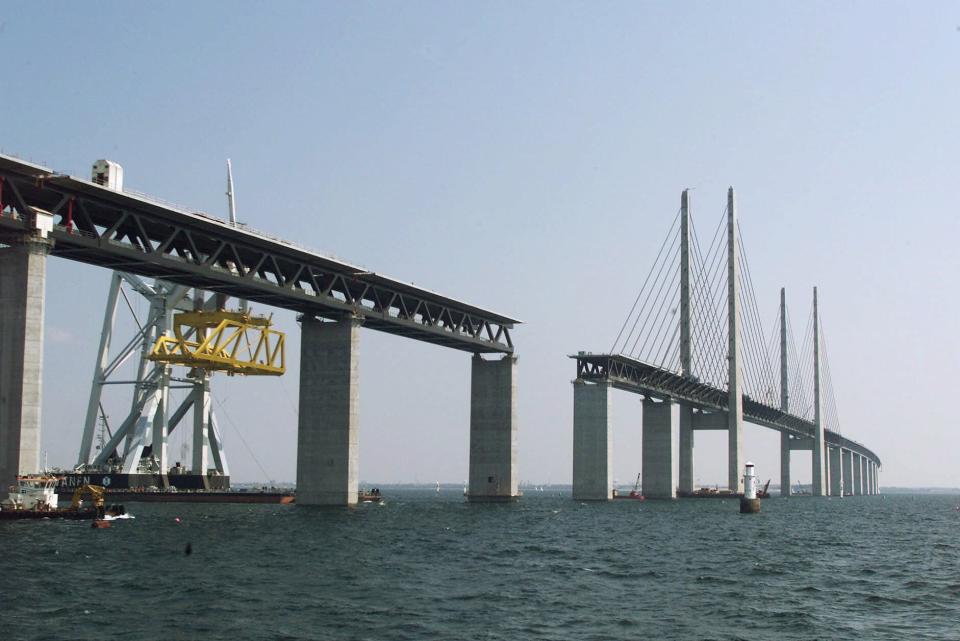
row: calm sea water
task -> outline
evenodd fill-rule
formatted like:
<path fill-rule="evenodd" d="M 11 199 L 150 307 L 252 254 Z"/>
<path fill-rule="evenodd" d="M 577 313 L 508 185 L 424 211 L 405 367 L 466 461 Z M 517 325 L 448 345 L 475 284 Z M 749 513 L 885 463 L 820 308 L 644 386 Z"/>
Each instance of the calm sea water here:
<path fill-rule="evenodd" d="M 0 522 L 0 639 L 351 639 L 508 639 L 960 639 L 960 496 L 893 496 L 832 499 L 791 498 L 765 500 L 761 515 L 739 515 L 735 501 L 705 500 L 580 504 L 565 496 L 529 493 L 516 505 L 468 505 L 457 492 L 387 490 L 387 503 L 346 510 L 270 505 L 127 505 L 135 520 L 115 522 L 109 530 L 92 530 L 87 522 Z"/>

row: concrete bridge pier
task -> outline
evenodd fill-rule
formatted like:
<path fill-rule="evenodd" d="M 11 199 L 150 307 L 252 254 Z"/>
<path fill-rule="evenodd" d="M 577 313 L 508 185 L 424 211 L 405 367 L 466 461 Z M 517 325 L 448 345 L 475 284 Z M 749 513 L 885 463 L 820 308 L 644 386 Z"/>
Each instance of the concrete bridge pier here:
<path fill-rule="evenodd" d="M 472 359 L 471 384 L 469 478 L 468 499 L 473 502 L 514 501 L 518 496 L 517 460 L 516 356 L 508 355 L 496 360 L 486 360 L 476 353 Z"/>
<path fill-rule="evenodd" d="M 844 481 L 843 485 L 844 489 L 844 494 L 848 496 L 853 494 L 853 453 L 849 450 L 842 450 L 843 473 Z"/>
<path fill-rule="evenodd" d="M 648 397 L 643 400 L 642 425 L 642 483 L 643 493 L 646 498 L 659 499 L 676 499 L 676 478 L 674 473 L 673 420 L 672 403 L 668 401 L 656 401 Z"/>
<path fill-rule="evenodd" d="M 678 490 L 681 495 L 692 493 L 694 489 L 694 414 L 692 406 L 682 403 L 678 404 L 679 412 L 678 416 L 679 430 L 679 481 Z"/>
<path fill-rule="evenodd" d="M 51 245 L 43 233 L 35 235 L 29 233 L 15 238 L 0 238 L 0 498 L 7 498 L 9 486 L 16 483 L 17 474 L 40 472 L 40 444 L 45 274 L 46 261 Z"/>
<path fill-rule="evenodd" d="M 301 355 L 297 466 L 297 504 L 302 505 L 351 505 L 357 503 L 359 458 L 359 331 L 362 320 L 348 315 L 336 321 L 327 321 L 303 315 L 301 319 Z"/>
<path fill-rule="evenodd" d="M 870 494 L 870 460 L 864 456 L 860 456 L 860 477 L 862 485 L 861 494 Z"/>
<path fill-rule="evenodd" d="M 853 493 L 855 496 L 859 496 L 863 494 L 862 474 L 862 456 L 855 453 L 853 455 Z"/>
<path fill-rule="evenodd" d="M 791 475 L 790 470 L 791 452 L 790 435 L 786 432 L 780 432 L 780 438 L 781 442 L 780 447 L 780 496 L 791 496 L 792 492 L 791 485 Z"/>
<path fill-rule="evenodd" d="M 573 380 L 574 392 L 573 495 L 574 500 L 612 500 L 612 441 L 610 429 L 610 384 L 606 382 L 586 383 L 581 379 Z"/>
<path fill-rule="evenodd" d="M 830 481 L 830 496 L 843 497 L 843 483 L 844 479 L 842 465 L 842 449 L 837 447 L 828 448 Z"/>

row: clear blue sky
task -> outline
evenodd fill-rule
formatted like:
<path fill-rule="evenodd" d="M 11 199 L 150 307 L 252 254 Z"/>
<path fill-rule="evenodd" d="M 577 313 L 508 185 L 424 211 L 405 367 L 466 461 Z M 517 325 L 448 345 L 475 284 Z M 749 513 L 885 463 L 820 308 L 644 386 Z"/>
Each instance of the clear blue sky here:
<path fill-rule="evenodd" d="M 884 484 L 957 485 L 955 392 L 960 373 L 956 180 L 960 172 L 960 7 L 955 3 L 637 3 L 137 3 L 3 2 L 0 6 L 0 148 L 84 177 L 92 160 L 107 157 L 124 164 L 128 187 L 224 216 L 224 160 L 233 158 L 240 220 L 382 272 L 524 319 L 515 335 L 519 356 L 520 476 L 539 482 L 569 482 L 571 475 L 573 366 L 566 353 L 608 349 L 676 210 L 682 188 L 693 187 L 695 213 L 705 229 L 723 210 L 726 186 L 735 185 L 758 298 L 769 324 L 782 285 L 795 318 L 807 318 L 811 286 L 818 284 L 844 433 L 869 445 L 885 460 Z M 361 477 L 373 481 L 461 481 L 468 471 L 469 355 L 366 331 L 361 344 Z M 109 273 L 56 259 L 49 263 L 43 444 L 53 465 L 75 460 Z M 289 332 L 290 371 L 283 380 L 218 380 L 215 384 L 235 479 L 294 479 L 298 340 L 293 315 L 277 312 L 278 325 Z M 615 400 L 616 477 L 626 483 L 640 470 L 639 401 L 620 393 Z M 764 476 L 778 476 L 777 433 L 748 427 L 744 447 Z M 698 480 L 705 483 L 725 480 L 722 439 L 697 441 Z M 809 466 L 797 455 L 794 476 L 809 482 Z"/>

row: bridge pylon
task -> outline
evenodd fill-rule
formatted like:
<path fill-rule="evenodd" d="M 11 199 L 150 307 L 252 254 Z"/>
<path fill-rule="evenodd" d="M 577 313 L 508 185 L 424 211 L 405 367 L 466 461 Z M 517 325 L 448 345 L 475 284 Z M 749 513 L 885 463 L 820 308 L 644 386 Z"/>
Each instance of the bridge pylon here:
<path fill-rule="evenodd" d="M 690 231 L 689 190 L 684 189 L 681 196 L 680 225 L 680 366 L 682 376 L 692 376 L 691 311 L 690 254 Z M 679 403 L 679 493 L 683 495 L 694 492 L 694 440 L 693 407 L 688 403 Z"/>
<path fill-rule="evenodd" d="M 826 496 L 828 492 L 828 475 L 826 471 L 824 432 L 821 391 L 820 341 L 817 287 L 813 288 L 813 346 L 814 410 L 814 438 L 812 460 L 812 496 Z"/>
<path fill-rule="evenodd" d="M 743 482 L 740 472 L 742 466 L 743 398 L 743 382 L 741 360 L 740 274 L 739 265 L 739 237 L 734 190 L 730 186 L 727 201 L 728 271 L 728 405 L 727 415 L 728 435 L 728 488 L 740 494 L 743 490 Z"/>
<path fill-rule="evenodd" d="M 790 409 L 789 388 L 789 369 L 786 310 L 785 288 L 780 289 L 780 310 L 779 314 L 780 334 L 780 410 L 788 414 Z M 780 434 L 781 443 L 780 448 L 781 457 L 780 468 L 781 475 L 780 490 L 780 496 L 790 496 L 792 492 L 791 487 L 791 473 L 790 469 L 791 453 L 791 435 L 783 430 Z"/>

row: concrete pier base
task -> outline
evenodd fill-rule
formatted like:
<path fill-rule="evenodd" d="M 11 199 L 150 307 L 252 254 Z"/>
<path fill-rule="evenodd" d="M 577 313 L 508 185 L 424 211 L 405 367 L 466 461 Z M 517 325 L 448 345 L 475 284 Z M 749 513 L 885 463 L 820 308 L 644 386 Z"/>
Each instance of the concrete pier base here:
<path fill-rule="evenodd" d="M 830 486 L 830 495 L 836 497 L 843 497 L 843 481 L 842 458 L 841 448 L 837 447 L 832 447 L 827 449 L 829 460 Z"/>
<path fill-rule="evenodd" d="M 516 462 L 517 439 L 516 398 L 516 357 L 507 355 L 497 360 L 485 360 L 476 354 L 472 359 L 471 386 L 469 480 L 468 500 L 473 501 L 512 501 L 519 495 Z"/>
<path fill-rule="evenodd" d="M 648 398 L 643 401 L 642 432 L 642 490 L 645 497 L 651 499 L 676 499 L 676 479 L 674 474 L 673 425 L 672 402 L 657 402 Z"/>
<path fill-rule="evenodd" d="M 301 320 L 301 358 L 297 466 L 297 505 L 351 505 L 357 503 L 358 485 L 359 427 L 359 389 L 358 354 L 360 321 L 350 316 L 334 323 L 304 316 Z"/>
<path fill-rule="evenodd" d="M 588 384 L 579 379 L 573 382 L 574 392 L 573 463 L 573 499 L 578 500 L 608 500 L 612 498 L 612 440 L 610 430 L 610 387 L 609 383 Z"/>
<path fill-rule="evenodd" d="M 811 492 L 813 496 L 826 496 L 828 493 L 828 473 L 824 455 L 826 451 L 823 435 L 822 427 L 818 426 L 816 434 L 813 440 L 813 447 L 811 459 L 812 465 L 812 477 Z"/>
<path fill-rule="evenodd" d="M 9 246 L 0 245 L 0 498 L 7 498 L 9 485 L 15 484 L 18 475 L 40 472 L 40 445 L 45 273 L 46 257 L 50 248 L 50 242 L 37 238 L 27 237 L 15 240 L 5 239 Z"/>
<path fill-rule="evenodd" d="M 691 406 L 682 403 L 678 405 L 679 409 L 678 417 L 679 429 L 679 484 L 678 489 L 681 495 L 692 493 L 694 488 L 694 414 Z"/>
<path fill-rule="evenodd" d="M 758 498 L 749 499 L 741 496 L 740 501 L 740 514 L 759 513 L 761 509 L 761 500 Z"/>
<path fill-rule="evenodd" d="M 780 496 L 790 496 L 792 492 L 791 487 L 791 479 L 790 466 L 791 456 L 790 437 L 788 432 L 780 432 Z"/>

